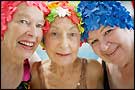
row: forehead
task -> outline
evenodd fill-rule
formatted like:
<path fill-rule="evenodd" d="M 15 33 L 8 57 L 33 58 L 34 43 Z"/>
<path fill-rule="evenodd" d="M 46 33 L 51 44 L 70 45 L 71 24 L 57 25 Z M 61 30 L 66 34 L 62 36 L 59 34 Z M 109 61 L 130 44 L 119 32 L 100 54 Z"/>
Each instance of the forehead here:
<path fill-rule="evenodd" d="M 95 30 L 93 31 L 89 31 L 88 34 L 88 38 L 91 38 L 99 36 L 96 34 L 100 31 L 99 30 Z"/>
<path fill-rule="evenodd" d="M 97 30 L 91 30 L 93 31 L 90 30 L 88 34 L 89 38 L 94 37 L 98 37 L 98 34 L 102 33 L 101 32 L 107 28 L 107 27 L 102 26 Z"/>
<path fill-rule="evenodd" d="M 88 34 L 89 38 L 94 37 L 99 37 L 97 36 L 102 34 L 102 32 L 103 32 L 110 29 L 111 28 L 113 27 L 107 26 L 106 27 L 101 25 L 101 26 L 98 30 L 94 30 L 90 31 L 89 32 Z"/>
<path fill-rule="evenodd" d="M 59 26 L 60 24 L 65 25 L 74 25 L 71 20 L 67 17 L 56 17 L 53 23 L 52 24 L 52 25 Z"/>
<path fill-rule="evenodd" d="M 51 23 L 51 27 L 54 27 L 68 29 L 74 28 L 78 29 L 77 25 L 72 22 L 68 17 L 56 17 L 53 23 Z"/>
<path fill-rule="evenodd" d="M 37 7 L 33 6 L 28 6 L 24 3 L 20 4 L 17 8 L 17 10 L 15 14 L 13 15 L 18 16 L 26 16 L 37 19 L 43 20 L 44 19 L 43 12 L 38 9 Z"/>

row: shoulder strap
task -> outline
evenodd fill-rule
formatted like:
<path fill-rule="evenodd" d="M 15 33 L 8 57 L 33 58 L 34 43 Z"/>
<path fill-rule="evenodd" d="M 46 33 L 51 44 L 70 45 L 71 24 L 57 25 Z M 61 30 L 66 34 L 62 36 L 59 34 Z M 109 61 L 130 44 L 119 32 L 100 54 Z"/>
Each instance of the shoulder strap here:
<path fill-rule="evenodd" d="M 82 63 L 81 72 L 79 83 L 79 85 L 77 85 L 77 89 L 87 89 L 86 78 L 86 70 L 87 60 L 86 59 L 82 59 L 81 62 Z"/>
<path fill-rule="evenodd" d="M 103 85 L 104 83 L 104 89 L 110 89 L 108 78 L 106 67 L 106 63 L 102 60 L 102 65 L 104 73 L 104 80 Z"/>

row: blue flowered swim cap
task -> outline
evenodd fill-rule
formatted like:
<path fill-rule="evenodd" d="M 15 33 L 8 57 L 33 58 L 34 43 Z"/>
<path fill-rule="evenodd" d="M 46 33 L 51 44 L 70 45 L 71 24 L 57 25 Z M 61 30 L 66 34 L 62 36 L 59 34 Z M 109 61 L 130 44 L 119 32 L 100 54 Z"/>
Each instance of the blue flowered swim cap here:
<path fill-rule="evenodd" d="M 116 26 L 122 28 L 133 29 L 134 31 L 134 26 L 132 17 L 128 14 L 130 14 L 126 9 L 124 6 L 122 6 L 120 2 L 116 1 L 82 1 L 78 4 L 78 8 L 77 9 L 79 13 L 80 11 L 82 18 L 82 20 L 84 24 L 83 25 L 85 31 L 84 32 L 82 35 L 81 40 L 83 41 L 87 39 L 88 37 L 88 32 L 94 30 L 98 30 L 102 24 L 104 26 L 109 26 L 113 27 Z"/>

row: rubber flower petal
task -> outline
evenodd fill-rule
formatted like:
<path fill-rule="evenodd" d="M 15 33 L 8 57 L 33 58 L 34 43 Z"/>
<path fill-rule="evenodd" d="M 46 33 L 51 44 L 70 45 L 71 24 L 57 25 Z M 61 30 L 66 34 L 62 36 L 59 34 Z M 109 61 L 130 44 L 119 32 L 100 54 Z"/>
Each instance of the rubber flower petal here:
<path fill-rule="evenodd" d="M 84 28 L 80 25 L 82 24 L 78 24 L 78 27 L 80 30 L 81 35 L 84 31 Z"/>
<path fill-rule="evenodd" d="M 65 17 L 66 16 L 70 19 L 71 19 L 72 22 L 77 25 L 80 31 L 81 34 L 82 32 L 83 34 L 84 30 L 82 26 L 82 22 L 81 15 L 78 11 L 77 13 L 77 5 L 79 4 L 74 4 L 70 3 L 67 1 L 60 1 L 62 2 L 58 1 L 53 2 L 55 1 L 48 3 L 48 5 L 47 5 L 51 11 L 51 12 L 46 18 L 51 24 L 55 19 L 57 16 L 61 17 Z"/>
<path fill-rule="evenodd" d="M 57 7 L 56 9 L 56 13 L 57 13 L 59 17 L 64 17 L 67 16 L 65 15 L 70 16 L 70 13 L 68 9 L 65 9 L 61 7 Z"/>
<path fill-rule="evenodd" d="M 88 32 L 93 30 L 97 30 L 102 26 L 100 25 L 106 26 L 117 27 L 130 29 L 134 30 L 134 26 L 132 17 L 129 14 L 129 13 L 124 6 L 122 6 L 120 2 L 116 1 L 80 1 L 79 5 L 78 3 L 78 7 L 77 9 L 79 13 L 80 11 L 82 18 L 82 22 L 84 23 L 83 28 L 84 26 L 84 32 L 81 38 L 81 40 L 85 41 L 88 37 Z"/>
<path fill-rule="evenodd" d="M 49 21 L 47 26 L 48 28 L 47 27 L 48 31 L 50 27 L 50 24 L 54 21 L 57 16 L 60 17 L 67 17 L 71 20 L 73 24 L 76 24 L 76 27 L 77 25 L 80 33 L 81 35 L 84 31 L 84 29 L 82 25 L 83 24 L 82 21 L 81 12 L 80 14 L 77 10 L 77 6 L 79 2 L 76 2 L 76 4 L 71 3 L 68 1 L 51 1 L 53 2 L 49 1 L 47 5 L 51 12 L 52 13 L 48 13 L 50 14 L 46 17 L 47 21 Z M 43 47 L 45 47 L 44 43 L 42 42 L 45 40 L 42 40 L 40 45 Z M 80 47 L 82 43 L 83 42 L 81 42 Z"/>
<path fill-rule="evenodd" d="M 56 16 L 57 16 L 56 9 L 52 9 L 50 14 L 48 15 L 47 19 L 49 22 L 53 22 Z"/>
<path fill-rule="evenodd" d="M 56 3 L 48 4 L 48 8 L 51 9 L 58 7 L 58 2 L 54 2 Z"/>
<path fill-rule="evenodd" d="M 26 3 L 26 5 L 30 6 L 34 6 L 38 8 L 42 11 L 43 11 L 43 13 L 47 16 L 50 12 L 50 11 L 46 5 L 46 4 L 40 1 L 2 1 L 1 4 L 2 2 L 1 7 L 1 27 L 2 25 L 1 30 L 1 41 L 4 37 L 4 33 L 7 31 L 8 27 L 7 29 L 7 25 L 13 18 L 13 16 L 17 9 L 17 6 L 22 3 Z"/>

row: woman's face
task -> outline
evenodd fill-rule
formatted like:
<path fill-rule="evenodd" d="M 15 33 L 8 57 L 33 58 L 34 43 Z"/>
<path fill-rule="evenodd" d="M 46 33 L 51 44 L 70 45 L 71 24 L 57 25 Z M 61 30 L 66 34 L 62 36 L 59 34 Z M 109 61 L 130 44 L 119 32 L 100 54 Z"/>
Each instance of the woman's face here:
<path fill-rule="evenodd" d="M 129 56 L 131 56 L 133 52 L 132 48 L 133 44 L 131 40 L 131 32 L 128 30 L 123 30 L 117 27 L 113 28 L 109 27 L 110 26 L 106 27 L 101 26 L 101 28 L 97 30 L 91 31 L 89 33 L 88 43 L 91 45 L 96 54 L 104 60 L 108 62 L 112 62 L 111 63 L 123 65 L 127 63 L 129 59 Z"/>
<path fill-rule="evenodd" d="M 76 25 L 72 23 L 72 21 L 66 17 L 61 18 L 57 17 L 56 17 L 55 21 L 51 24 L 50 30 L 44 35 L 45 48 L 49 57 L 50 57 L 50 59 L 59 65 L 67 65 L 73 63 L 73 62 L 77 57 L 77 53 L 80 46 L 80 34 L 78 29 Z"/>
<path fill-rule="evenodd" d="M 39 43 L 41 40 L 43 34 L 42 33 L 42 28 L 44 24 L 44 16 L 42 12 L 37 8 L 32 6 L 33 7 L 28 6 L 24 4 L 20 4 L 17 8 L 17 11 L 14 13 L 12 21 L 9 23 L 8 24 L 8 29 L 5 33 L 3 42 L 4 42 L 8 50 L 12 51 L 12 53 L 18 57 L 20 57 L 24 59 L 29 58 L 33 53 L 37 47 Z"/>

